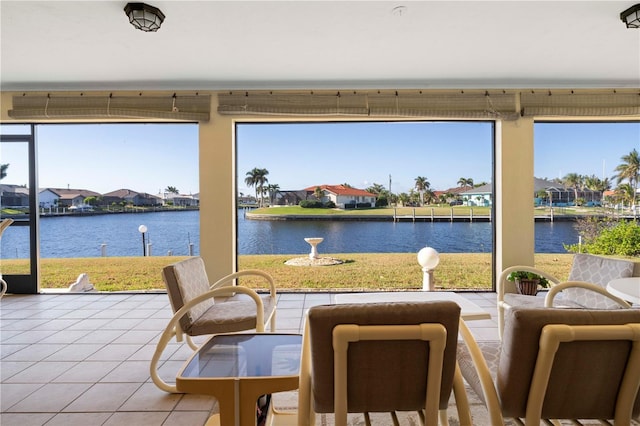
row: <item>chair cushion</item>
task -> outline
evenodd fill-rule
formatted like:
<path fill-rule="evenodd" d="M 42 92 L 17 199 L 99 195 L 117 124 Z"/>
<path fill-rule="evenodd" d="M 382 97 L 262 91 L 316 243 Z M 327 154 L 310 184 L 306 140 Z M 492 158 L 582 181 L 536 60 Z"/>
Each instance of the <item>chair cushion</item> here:
<path fill-rule="evenodd" d="M 594 342 L 575 342 L 562 344 L 558 350 L 542 412 L 542 418 L 574 418 L 578 419 L 613 418 L 612 402 L 615 398 L 622 370 L 627 364 L 630 344 L 612 341 L 605 344 Z M 541 330 L 546 324 L 563 324 L 576 325 L 640 323 L 640 310 L 632 309 L 602 310 L 544 308 L 540 309 L 530 309 L 515 307 L 505 312 L 505 327 L 496 382 L 503 413 L 507 417 L 525 417 L 527 398 L 537 357 Z M 640 414 L 640 406 L 636 399 L 633 416 Z"/>
<path fill-rule="evenodd" d="M 540 295 L 546 295 L 546 291 L 545 293 L 541 293 L 537 296 L 531 296 L 512 293 L 505 293 L 504 300 L 509 306 L 525 306 L 531 308 L 544 308 L 545 298 Z M 554 298 L 554 307 L 572 308 L 584 308 L 583 306 L 571 300 L 569 300 L 560 293 Z"/>
<path fill-rule="evenodd" d="M 462 374 L 466 381 L 483 403 L 486 403 L 479 378 L 474 364 L 471 358 L 468 348 L 463 342 L 459 342 L 457 352 L 458 363 Z M 491 341 L 478 341 L 477 343 L 481 351 L 486 362 L 493 381 L 495 384 L 501 349 L 501 341 Z"/>
<path fill-rule="evenodd" d="M 633 276 L 634 262 L 626 260 L 608 258 L 586 254 L 576 254 L 573 261 L 572 268 L 569 275 L 569 281 L 583 281 L 592 283 L 605 288 L 608 282 L 614 279 Z M 570 300 L 588 309 L 619 309 L 622 307 L 612 300 L 595 292 L 580 288 L 568 288 L 563 291 L 565 300 Z"/>
<path fill-rule="evenodd" d="M 210 284 L 206 272 L 203 259 L 199 257 L 192 257 L 163 268 L 163 277 L 174 312 L 196 297 L 208 291 Z M 180 319 L 180 326 L 187 334 L 192 327 L 192 323 L 210 309 L 214 304 L 214 299 L 210 298 L 198 304 L 189 310 L 189 312 Z"/>
<path fill-rule="evenodd" d="M 452 388 L 460 309 L 454 302 L 439 301 L 435 302 L 405 302 L 328 305 L 311 307 L 308 318 L 311 344 L 313 403 L 317 413 L 333 413 L 334 397 L 334 357 L 332 343 L 333 328 L 339 324 L 378 325 L 391 325 L 433 323 L 443 324 L 447 330 L 447 344 L 445 348 L 443 372 L 441 386 L 440 409 L 446 408 Z M 425 401 L 428 352 L 428 341 L 363 341 L 350 344 L 348 352 L 348 412 L 412 411 L 424 408 Z"/>
<path fill-rule="evenodd" d="M 192 323 L 190 328 L 184 331 L 188 334 L 194 336 L 199 335 L 223 333 L 243 331 L 256 328 L 256 305 L 253 299 L 237 297 L 228 298 L 222 303 L 217 303 L 211 307 Z M 262 295 L 260 296 L 264 306 L 264 317 L 267 318 L 272 314 L 276 307 L 275 301 L 268 295 Z"/>

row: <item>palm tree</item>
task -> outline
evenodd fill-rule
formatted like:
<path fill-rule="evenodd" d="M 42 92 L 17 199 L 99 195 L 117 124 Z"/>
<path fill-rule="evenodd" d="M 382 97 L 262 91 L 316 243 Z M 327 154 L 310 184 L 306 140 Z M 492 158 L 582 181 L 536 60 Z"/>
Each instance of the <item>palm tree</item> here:
<path fill-rule="evenodd" d="M 374 183 L 374 184 L 366 189 L 366 191 L 377 195 L 380 195 L 381 192 L 386 191 L 385 187 L 384 186 L 380 184 Z"/>
<path fill-rule="evenodd" d="M 466 178 L 462 177 L 458 180 L 457 184 L 462 187 L 468 187 L 466 186 L 473 187 L 474 183 L 472 178 Z"/>
<path fill-rule="evenodd" d="M 404 206 L 407 204 L 410 199 L 410 196 L 406 193 L 403 192 L 398 195 L 398 201 Z"/>
<path fill-rule="evenodd" d="M 252 170 L 246 173 L 245 184 L 249 187 L 255 187 L 256 200 L 258 200 L 260 206 L 262 204 L 262 199 L 258 196 L 263 194 L 263 189 L 264 185 L 269 182 L 266 176 L 269 174 L 267 169 L 253 168 Z"/>
<path fill-rule="evenodd" d="M 563 179 L 563 183 L 568 186 L 573 188 L 575 197 L 574 202 L 577 207 L 578 204 L 578 189 L 582 186 L 583 180 L 582 176 L 576 173 L 568 173 Z"/>
<path fill-rule="evenodd" d="M 266 186 L 269 195 L 269 199 L 270 205 L 274 204 L 276 194 L 280 191 L 280 188 L 278 184 L 270 184 Z"/>
<path fill-rule="evenodd" d="M 418 192 L 419 192 L 420 196 L 420 206 L 424 205 L 424 192 L 428 189 L 430 188 L 430 183 L 427 179 L 426 177 L 419 176 L 415 178 L 415 187 Z"/>
<path fill-rule="evenodd" d="M 7 164 L 0 164 L 0 180 L 6 177 L 7 173 L 8 172 L 6 172 L 9 166 L 8 162 Z"/>
<path fill-rule="evenodd" d="M 633 149 L 630 153 L 621 157 L 622 163 L 613 170 L 618 173 L 614 176 L 617 180 L 617 184 L 619 184 L 626 179 L 633 190 L 632 206 L 635 206 L 635 201 L 637 194 L 638 187 L 640 179 L 640 156 L 637 150 Z"/>
<path fill-rule="evenodd" d="M 324 193 L 321 187 L 317 186 L 314 191 L 314 196 L 319 200 L 317 201 L 322 201 L 322 200 Z"/>
<path fill-rule="evenodd" d="M 616 197 L 622 201 L 623 205 L 627 202 L 631 205 L 634 201 L 634 189 L 630 184 L 626 183 L 622 183 L 616 187 L 615 192 Z"/>
<path fill-rule="evenodd" d="M 165 192 L 175 194 L 179 194 L 179 190 L 176 187 L 172 186 L 167 186 L 165 190 Z"/>

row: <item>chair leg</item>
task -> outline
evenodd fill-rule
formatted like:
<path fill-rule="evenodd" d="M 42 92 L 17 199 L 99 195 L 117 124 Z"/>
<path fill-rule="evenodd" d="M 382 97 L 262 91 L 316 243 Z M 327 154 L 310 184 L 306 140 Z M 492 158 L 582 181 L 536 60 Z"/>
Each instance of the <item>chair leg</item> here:
<path fill-rule="evenodd" d="M 472 419 L 467 395 L 462 375 L 459 366 L 456 361 L 456 363 L 454 375 L 453 390 L 459 422 L 461 426 L 472 426 Z M 441 423 L 445 425 L 448 423 L 443 423 L 441 417 Z M 445 412 L 445 418 L 446 416 L 446 410 L 440 410 Z"/>

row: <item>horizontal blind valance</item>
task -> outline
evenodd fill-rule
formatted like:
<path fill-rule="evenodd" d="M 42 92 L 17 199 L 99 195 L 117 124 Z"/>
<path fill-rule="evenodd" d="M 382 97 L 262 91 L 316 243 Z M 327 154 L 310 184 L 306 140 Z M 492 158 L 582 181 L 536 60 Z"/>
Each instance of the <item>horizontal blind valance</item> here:
<path fill-rule="evenodd" d="M 413 94 L 369 94 L 365 93 L 329 94 L 317 94 L 257 93 L 249 92 L 235 93 L 218 94 L 218 112 L 222 115 L 278 115 L 301 116 L 361 116 L 406 117 L 457 118 L 491 118 L 514 119 L 519 116 L 516 106 L 515 94 L 500 93 L 494 94 L 480 93 L 432 94 L 425 93 Z"/>
<path fill-rule="evenodd" d="M 627 116 L 640 115 L 640 93 L 628 93 L 570 94 L 558 93 L 529 93 L 525 92 L 521 94 L 522 115 L 530 117 L 537 116 L 593 116 L 597 117 L 606 116 Z"/>
<path fill-rule="evenodd" d="M 13 108 L 7 112 L 10 117 L 18 119 L 51 119 L 72 118 L 81 119 L 104 118 L 149 118 L 188 121 L 210 121 L 210 95 L 141 96 L 97 96 L 93 95 L 79 96 L 31 95 L 13 96 Z"/>

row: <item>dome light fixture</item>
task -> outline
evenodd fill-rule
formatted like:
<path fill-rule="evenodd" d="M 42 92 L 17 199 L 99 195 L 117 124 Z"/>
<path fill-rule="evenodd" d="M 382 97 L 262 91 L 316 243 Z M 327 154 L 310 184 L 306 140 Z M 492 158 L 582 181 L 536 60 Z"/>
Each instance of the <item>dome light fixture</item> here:
<path fill-rule="evenodd" d="M 627 28 L 640 28 L 640 4 L 635 4 L 637 5 L 632 6 L 621 13 L 620 16 L 621 20 L 625 23 Z"/>
<path fill-rule="evenodd" d="M 159 29 L 165 18 L 165 15 L 158 8 L 142 3 L 127 3 L 124 10 L 129 19 L 129 22 L 136 28 L 145 32 L 155 32 Z"/>

